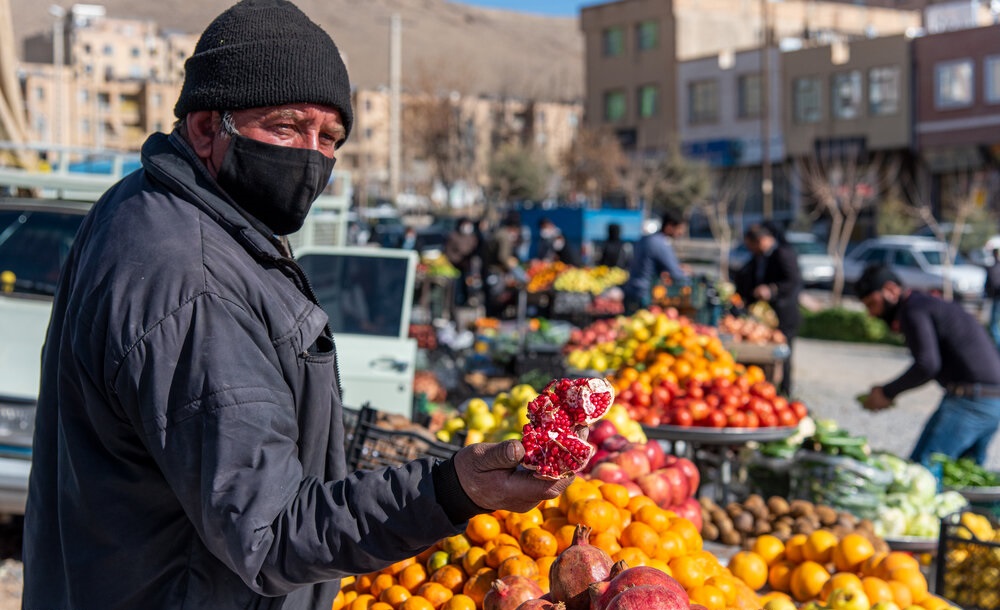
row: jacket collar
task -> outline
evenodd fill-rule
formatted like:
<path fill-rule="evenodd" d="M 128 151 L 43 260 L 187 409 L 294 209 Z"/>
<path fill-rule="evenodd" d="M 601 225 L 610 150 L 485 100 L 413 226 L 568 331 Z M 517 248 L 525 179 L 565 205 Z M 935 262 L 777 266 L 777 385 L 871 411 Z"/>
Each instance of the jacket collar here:
<path fill-rule="evenodd" d="M 207 214 L 227 230 L 249 250 L 266 259 L 286 258 L 285 249 L 280 241 L 268 230 L 264 224 L 240 208 L 220 187 L 194 152 L 176 130 L 169 134 L 155 133 L 148 138 L 141 148 L 141 161 L 144 169 L 150 177 L 164 185 L 169 191 L 181 197 Z"/>

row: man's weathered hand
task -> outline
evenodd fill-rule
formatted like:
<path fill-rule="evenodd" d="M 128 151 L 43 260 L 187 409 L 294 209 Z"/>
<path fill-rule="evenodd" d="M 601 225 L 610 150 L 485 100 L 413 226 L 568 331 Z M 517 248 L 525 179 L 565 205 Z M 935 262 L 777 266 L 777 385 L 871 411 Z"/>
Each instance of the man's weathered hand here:
<path fill-rule="evenodd" d="M 509 440 L 499 443 L 478 443 L 465 447 L 455 454 L 454 463 L 459 482 L 466 493 L 476 505 L 489 510 L 504 509 L 516 512 L 526 512 L 543 500 L 555 498 L 571 484 L 573 477 L 557 480 L 544 479 L 534 476 L 532 471 L 518 467 L 524 455 L 524 448 L 518 440 Z"/>

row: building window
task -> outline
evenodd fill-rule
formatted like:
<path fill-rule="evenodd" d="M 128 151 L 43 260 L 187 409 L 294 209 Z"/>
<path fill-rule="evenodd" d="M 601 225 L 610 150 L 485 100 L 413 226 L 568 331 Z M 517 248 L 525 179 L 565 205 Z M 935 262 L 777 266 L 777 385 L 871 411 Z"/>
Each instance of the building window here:
<path fill-rule="evenodd" d="M 35 86 L 35 99 L 38 101 L 43 101 L 45 98 L 45 89 L 40 86 Z"/>
<path fill-rule="evenodd" d="M 636 27 L 636 42 L 638 51 L 646 51 L 656 49 L 659 43 L 658 37 L 659 29 L 659 25 L 657 21 L 653 20 L 647 20 L 639 23 Z"/>
<path fill-rule="evenodd" d="M 98 92 L 98 104 L 101 109 L 108 109 L 110 105 L 110 97 L 108 93 L 104 92 Z"/>
<path fill-rule="evenodd" d="M 86 54 L 90 54 L 92 51 L 91 45 L 88 43 L 84 43 L 82 46 L 83 53 Z"/>
<path fill-rule="evenodd" d="M 603 49 L 605 57 L 617 57 L 623 55 L 624 51 L 624 30 L 620 27 L 612 27 L 603 31 Z"/>
<path fill-rule="evenodd" d="M 616 122 L 621 120 L 625 117 L 626 105 L 626 97 L 624 91 L 610 91 L 605 93 L 604 100 L 604 116 L 606 122 Z"/>
<path fill-rule="evenodd" d="M 689 124 L 697 124 L 716 123 L 719 118 L 719 103 L 718 80 L 713 79 L 692 82 L 689 86 Z"/>
<path fill-rule="evenodd" d="M 91 128 L 90 119 L 85 118 L 80 121 L 80 130 L 83 135 L 89 135 Z"/>
<path fill-rule="evenodd" d="M 106 44 L 103 48 L 103 54 L 106 56 L 110 56 L 114 54 L 114 50 L 112 45 L 108 44 Z"/>
<path fill-rule="evenodd" d="M 989 56 L 984 59 L 984 78 L 985 88 L 984 95 L 987 103 L 1000 103 L 1000 56 Z"/>
<path fill-rule="evenodd" d="M 655 85 L 646 85 L 639 88 L 638 97 L 638 113 L 640 118 L 648 118 L 657 116 L 659 113 L 659 104 L 658 100 L 659 94 L 659 88 Z"/>
<path fill-rule="evenodd" d="M 364 133 L 364 139 L 366 140 L 370 140 L 372 139 L 374 134 L 374 130 L 371 128 L 365 128 Z"/>
<path fill-rule="evenodd" d="M 737 116 L 742 119 L 748 119 L 759 118 L 762 113 L 762 79 L 760 74 L 746 74 L 738 76 L 738 85 Z"/>
<path fill-rule="evenodd" d="M 134 59 L 139 57 L 141 52 L 139 48 L 137 47 L 132 47 L 130 51 L 131 55 Z"/>
<path fill-rule="evenodd" d="M 154 93 L 152 97 L 152 105 L 154 108 L 158 108 L 162 106 L 163 101 L 163 97 L 161 93 Z"/>
<path fill-rule="evenodd" d="M 862 93 L 862 79 L 860 71 L 854 70 L 833 75 L 831 81 L 831 105 L 833 116 L 837 119 L 856 119 L 861 115 Z"/>
<path fill-rule="evenodd" d="M 820 121 L 822 112 L 821 101 L 821 83 L 819 78 L 813 77 L 801 77 L 793 80 L 793 98 L 794 118 L 795 122 L 800 124 L 815 123 Z"/>
<path fill-rule="evenodd" d="M 81 105 L 85 105 L 89 103 L 89 91 L 86 89 L 78 89 L 78 101 Z"/>
<path fill-rule="evenodd" d="M 969 59 L 960 60 L 940 63 L 935 66 L 935 107 L 944 109 L 969 106 L 973 103 L 974 79 L 973 61 Z"/>
<path fill-rule="evenodd" d="M 883 116 L 897 113 L 899 109 L 900 93 L 900 68 L 895 66 L 872 68 L 869 72 L 869 113 L 873 116 Z"/>

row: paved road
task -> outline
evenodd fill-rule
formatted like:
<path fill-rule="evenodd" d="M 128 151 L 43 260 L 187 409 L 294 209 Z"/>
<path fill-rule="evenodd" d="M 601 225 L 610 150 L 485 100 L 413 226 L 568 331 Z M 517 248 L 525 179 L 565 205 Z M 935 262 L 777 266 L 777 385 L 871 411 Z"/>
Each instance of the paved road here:
<path fill-rule="evenodd" d="M 803 339 L 798 339 L 793 357 L 793 393 L 805 402 L 815 418 L 829 418 L 837 421 L 840 426 L 854 433 L 866 435 L 873 449 L 886 450 L 907 458 L 917 439 L 925 421 L 936 407 L 942 394 L 940 387 L 933 382 L 897 397 L 897 407 L 878 413 L 870 413 L 861 409 L 853 398 L 859 394 L 864 393 L 873 385 L 890 380 L 907 368 L 910 362 L 909 352 L 904 348 L 885 346 L 853 344 Z M 1000 471 L 1000 432 L 989 448 L 987 467 Z"/>

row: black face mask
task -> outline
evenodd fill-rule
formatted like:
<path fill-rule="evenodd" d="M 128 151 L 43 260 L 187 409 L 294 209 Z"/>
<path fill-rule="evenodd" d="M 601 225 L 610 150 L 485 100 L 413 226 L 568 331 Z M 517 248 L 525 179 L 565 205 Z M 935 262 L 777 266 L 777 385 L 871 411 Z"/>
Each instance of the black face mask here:
<path fill-rule="evenodd" d="M 287 235 L 301 228 L 312 204 L 329 182 L 335 160 L 315 150 L 274 145 L 238 135 L 231 135 L 229 148 L 218 171 L 217 182 L 242 208 L 265 224 L 277 235 Z"/>

